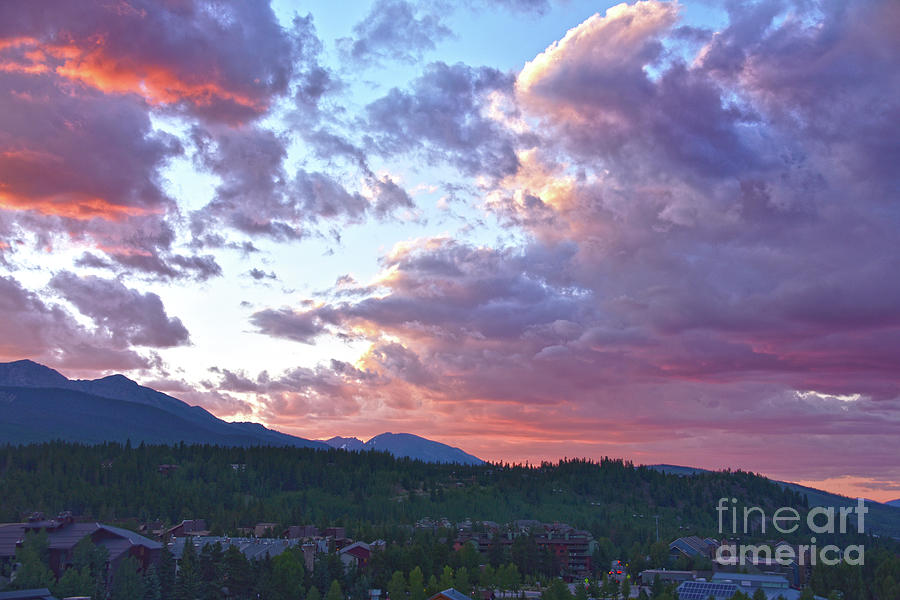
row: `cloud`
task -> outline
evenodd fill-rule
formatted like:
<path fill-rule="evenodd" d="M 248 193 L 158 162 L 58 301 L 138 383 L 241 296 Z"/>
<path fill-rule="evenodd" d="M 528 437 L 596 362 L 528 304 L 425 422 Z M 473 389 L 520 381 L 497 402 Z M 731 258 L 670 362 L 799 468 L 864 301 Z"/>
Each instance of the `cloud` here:
<path fill-rule="evenodd" d="M 181 215 L 175 200 L 168 195 L 159 171 L 184 152 L 184 140 L 155 128 L 151 117 L 172 118 L 214 129 L 249 128 L 297 84 L 297 94 L 313 105 L 326 86 L 315 58 L 320 47 L 310 18 L 296 18 L 291 28 L 281 28 L 268 4 L 185 2 L 172 4 L 140 2 L 78 6 L 63 1 L 39 5 L 23 3 L 5 4 L 0 10 L 0 88 L 8 99 L 0 121 L 4 150 L 0 155 L 0 206 L 23 231 L 33 234 L 38 248 L 71 242 L 95 247 L 93 266 L 117 271 L 134 270 L 161 279 L 188 277 L 204 279 L 222 274 L 213 256 L 182 254 L 173 248 Z M 267 151 L 264 137 L 252 139 L 264 147 L 256 152 Z"/>
<path fill-rule="evenodd" d="M 257 327 L 260 332 L 271 336 L 309 344 L 314 343 L 315 339 L 326 331 L 326 325 L 322 320 L 320 316 L 314 313 L 299 313 L 287 308 L 267 309 L 256 312 L 251 316 L 251 323 Z"/>
<path fill-rule="evenodd" d="M 515 172 L 518 165 L 515 150 L 516 137 L 485 114 L 488 96 L 494 93 L 506 93 L 512 90 L 512 77 L 488 67 L 475 68 L 459 63 L 452 65 L 438 62 L 429 64 L 422 76 L 413 81 L 408 92 L 394 88 L 386 95 L 366 106 L 367 126 L 370 136 L 367 146 L 371 150 L 386 156 L 408 153 L 419 153 L 433 164 L 449 163 L 469 175 L 484 174 L 498 176 Z"/>
<path fill-rule="evenodd" d="M 248 273 L 253 279 L 259 281 L 265 279 L 277 280 L 278 279 L 277 275 L 273 272 L 267 272 L 261 269 L 257 268 L 252 268 Z"/>
<path fill-rule="evenodd" d="M 48 75 L 26 75 L 0 72 L 0 84 L 7 98 L 0 120 L 0 128 L 6 141 L 0 157 L 0 177 L 4 182 L 0 200 L 5 208 L 79 220 L 102 219 L 118 221 L 137 216 L 161 213 L 171 207 L 172 202 L 161 189 L 156 169 L 168 158 L 181 152 L 181 146 L 175 138 L 151 131 L 150 119 L 144 110 L 130 101 L 87 90 L 74 94 Z"/>
<path fill-rule="evenodd" d="M 139 354 L 106 332 L 92 332 L 85 329 L 61 306 L 44 302 L 37 294 L 22 287 L 20 283 L 11 277 L 0 277 L 0 356 L 4 360 L 16 360 L 27 357 L 53 366 L 94 372 L 108 370 L 125 370 L 150 367 L 151 362 L 148 358 Z"/>
<path fill-rule="evenodd" d="M 367 398 L 377 393 L 378 381 L 374 375 L 360 370 L 345 362 L 334 360 L 313 369 L 298 367 L 274 376 L 265 371 L 253 376 L 241 371 L 213 368 L 213 372 L 219 374 L 219 380 L 208 384 L 216 389 L 239 394 L 253 394 L 261 410 L 261 416 L 266 420 L 290 415 L 301 420 L 313 417 L 329 417 L 358 414 Z M 363 384 L 369 388 L 369 393 L 362 393 Z"/>
<path fill-rule="evenodd" d="M 299 240 L 313 231 L 317 222 L 329 220 L 360 224 L 370 212 L 380 219 L 388 218 L 395 209 L 412 207 L 413 203 L 407 192 L 389 178 L 379 177 L 372 173 L 365 162 L 360 165 L 361 181 L 371 192 L 368 197 L 361 192 L 348 190 L 333 174 L 299 168 L 291 178 L 284 170 L 287 140 L 270 130 L 259 128 L 222 128 L 215 130 L 194 128 L 193 138 L 198 151 L 194 159 L 200 166 L 222 179 L 213 201 L 192 215 L 192 226 L 195 240 L 223 225 L 251 236 L 263 236 L 279 241 Z"/>
<path fill-rule="evenodd" d="M 91 318 L 97 326 L 108 332 L 115 340 L 121 340 L 122 344 L 162 348 L 188 344 L 190 335 L 179 318 L 167 316 L 159 295 L 149 292 L 143 293 L 127 287 L 118 280 L 104 279 L 94 276 L 80 277 L 68 271 L 64 271 L 55 275 L 50 282 L 50 286 L 76 307 L 83 314 Z"/>
<path fill-rule="evenodd" d="M 4 24 L 0 32 L 8 51 L 22 50 L 9 59 L 13 70 L 29 73 L 52 73 L 64 80 L 111 95 L 138 95 L 151 106 L 162 106 L 219 122 L 242 122 L 265 113 L 273 97 L 285 92 L 293 71 L 295 52 L 290 35 L 280 27 L 268 4 L 185 2 L 170 4 L 138 1 L 127 4 L 96 4 L 81 7 L 64 1 L 41 5 L 6 5 L 0 19 Z"/>
<path fill-rule="evenodd" d="M 422 7 L 405 0 L 376 0 L 369 12 L 353 29 L 354 38 L 341 38 L 338 42 L 338 46 L 346 59 L 362 65 L 374 63 L 387 59 L 410 63 L 414 63 L 420 60 L 425 52 L 434 49 L 437 42 L 451 35 L 451 31 L 444 25 L 438 12 L 422 11 Z"/>

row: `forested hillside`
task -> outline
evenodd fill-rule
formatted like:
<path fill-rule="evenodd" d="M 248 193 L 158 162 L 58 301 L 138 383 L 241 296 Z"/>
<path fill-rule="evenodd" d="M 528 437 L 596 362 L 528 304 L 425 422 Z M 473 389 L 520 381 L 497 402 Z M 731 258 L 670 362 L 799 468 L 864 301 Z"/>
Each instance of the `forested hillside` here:
<path fill-rule="evenodd" d="M 106 444 L 94 446 L 58 442 L 0 449 L 0 521 L 19 521 L 34 510 L 52 514 L 67 509 L 79 516 L 136 528 L 144 522 L 158 519 L 169 524 L 192 518 L 205 518 L 214 534 L 236 535 L 238 529 L 263 522 L 291 525 L 346 526 L 348 537 L 366 541 L 385 539 L 388 545 L 365 574 L 339 576 L 343 589 L 364 590 L 366 585 L 389 587 L 396 572 L 408 578 L 417 567 L 425 578 L 441 577 L 444 567 L 474 569 L 485 562 L 505 568 L 511 581 L 549 582 L 550 571 L 540 556 L 529 554 L 528 538 L 519 538 L 508 556 L 470 556 L 453 551 L 454 530 L 414 530 L 412 524 L 425 517 L 460 520 L 508 522 L 519 519 L 566 523 L 589 531 L 598 542 L 593 561 L 598 573 L 610 559 L 626 559 L 635 575 L 643 567 L 701 567 L 668 562 L 668 542 L 679 535 L 718 536 L 716 505 L 719 498 L 739 498 L 742 505 L 760 506 L 770 514 L 778 507 L 792 506 L 802 513 L 807 510 L 805 496 L 759 476 L 743 472 L 708 472 L 686 477 L 632 465 L 620 460 L 565 460 L 557 464 L 527 465 L 443 465 L 394 458 L 387 453 L 267 447 L 231 448 L 192 445 L 164 446 Z M 844 543 L 865 542 L 869 559 L 864 568 L 816 568 L 813 584 L 823 591 L 846 590 L 883 600 L 865 590 L 892 584 L 893 570 L 900 569 L 895 542 L 849 534 Z M 304 588 L 325 586 L 335 577 L 334 568 L 301 576 Z M 272 565 L 266 562 L 255 574 L 260 586 Z M 659 542 L 656 538 L 655 515 L 659 515 Z"/>
<path fill-rule="evenodd" d="M 555 465 L 525 466 L 497 465 L 471 466 L 427 464 L 375 452 L 318 451 L 307 449 L 266 447 L 230 448 L 191 445 L 130 447 L 117 444 L 89 446 L 58 442 L 20 447 L 0 447 L 0 478 L 5 492 L 0 499 L 0 520 L 15 520 L 33 509 L 49 512 L 68 510 L 103 520 L 126 519 L 176 521 L 200 516 L 224 531 L 263 520 L 282 523 L 341 524 L 349 527 L 407 525 L 425 516 L 505 522 L 519 518 L 566 522 L 619 541 L 656 535 L 651 514 L 660 514 L 660 535 L 671 536 L 685 530 L 712 534 L 716 526 L 715 505 L 719 497 L 739 497 L 741 501 L 769 508 L 793 504 L 803 509 L 803 497 L 763 478 L 743 472 L 710 473 L 688 478 L 669 475 L 608 458 L 598 462 L 571 459 Z M 160 473 L 161 464 L 177 465 L 176 469 Z"/>

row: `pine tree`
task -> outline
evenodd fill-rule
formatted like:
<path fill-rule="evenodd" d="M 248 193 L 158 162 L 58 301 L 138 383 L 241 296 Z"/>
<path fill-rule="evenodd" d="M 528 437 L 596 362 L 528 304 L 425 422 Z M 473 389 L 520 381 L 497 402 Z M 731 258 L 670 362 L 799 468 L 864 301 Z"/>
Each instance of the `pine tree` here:
<path fill-rule="evenodd" d="M 16 561 L 20 563 L 13 586 L 18 589 L 51 588 L 55 582 L 55 577 L 47 566 L 48 544 L 48 538 L 46 532 L 42 531 L 38 533 L 30 533 L 26 535 L 22 546 L 16 549 Z"/>
<path fill-rule="evenodd" d="M 416 566 L 409 574 L 409 600 L 426 600 L 426 593 L 423 574 L 420 567 Z"/>
<path fill-rule="evenodd" d="M 453 571 L 450 566 L 445 566 L 441 574 L 438 584 L 439 592 L 453 587 L 455 582 L 454 580 Z"/>
<path fill-rule="evenodd" d="M 73 566 L 66 570 L 61 577 L 56 585 L 52 587 L 54 595 L 60 597 L 85 596 L 91 596 L 95 590 L 95 581 L 88 568 L 77 569 Z"/>
<path fill-rule="evenodd" d="M 151 565 L 147 570 L 144 576 L 144 586 L 145 590 L 143 600 L 162 600 L 162 597 L 160 583 L 156 566 Z"/>
<path fill-rule="evenodd" d="M 163 544 L 157 568 L 157 574 L 159 581 L 160 594 L 163 599 L 176 598 L 176 567 L 174 557 L 166 544 Z"/>
<path fill-rule="evenodd" d="M 230 593 L 233 597 L 242 599 L 249 597 L 254 586 L 254 575 L 252 567 L 248 560 L 235 545 L 230 545 L 224 554 L 224 582 Z"/>
<path fill-rule="evenodd" d="M 128 556 L 120 562 L 113 575 L 111 590 L 110 595 L 110 600 L 138 600 L 143 598 L 145 591 L 144 582 L 139 572 L 139 563 L 132 556 Z"/>
<path fill-rule="evenodd" d="M 471 586 L 469 580 L 468 570 L 464 565 L 457 570 L 454 580 L 454 588 L 466 595 L 471 594 Z"/>
<path fill-rule="evenodd" d="M 404 600 L 406 596 L 406 583 L 402 572 L 395 570 L 387 587 L 388 595 L 390 600 Z"/>
<path fill-rule="evenodd" d="M 343 593 L 339 581 L 335 579 L 331 584 L 328 592 L 325 597 L 325 600 L 344 600 Z"/>
<path fill-rule="evenodd" d="M 184 548 L 180 565 L 176 580 L 176 596 L 177 600 L 202 600 L 203 592 L 203 583 L 200 577 L 197 553 L 191 537 L 185 538 Z"/>

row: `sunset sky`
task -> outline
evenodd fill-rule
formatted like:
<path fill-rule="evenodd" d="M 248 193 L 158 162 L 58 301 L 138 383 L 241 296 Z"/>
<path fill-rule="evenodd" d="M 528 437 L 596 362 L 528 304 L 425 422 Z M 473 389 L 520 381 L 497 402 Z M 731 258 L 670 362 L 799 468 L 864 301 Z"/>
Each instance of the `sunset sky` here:
<path fill-rule="evenodd" d="M 580 456 L 746 470 L 882 501 L 900 497 L 900 3 L 893 1 L 640 1 L 627 4 L 565 0 L 403 0 L 292 2 L 138 0 L 0 2 L 0 361 L 31 358 L 76 379 L 118 372 L 231 420 L 252 420 L 307 438 L 410 432 L 460 447 L 485 459 L 519 462 Z"/>

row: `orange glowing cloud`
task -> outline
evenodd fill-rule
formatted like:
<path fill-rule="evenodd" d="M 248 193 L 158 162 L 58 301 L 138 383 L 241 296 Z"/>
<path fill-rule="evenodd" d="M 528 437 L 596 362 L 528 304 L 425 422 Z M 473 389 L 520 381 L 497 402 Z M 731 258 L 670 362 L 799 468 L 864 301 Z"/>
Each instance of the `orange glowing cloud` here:
<path fill-rule="evenodd" d="M 109 94 L 137 94 L 153 107 L 186 103 L 198 108 L 208 109 L 217 105 L 231 105 L 239 114 L 256 115 L 266 112 L 268 101 L 232 90 L 217 80 L 214 72 L 196 73 L 186 76 L 170 66 L 148 62 L 116 54 L 108 45 L 104 36 L 94 36 L 89 43 L 81 45 L 70 43 L 43 43 L 35 38 L 21 37 L 0 41 L 0 51 L 7 55 L 0 63 L 0 71 L 38 75 L 52 72 L 67 80 L 77 82 Z"/>
<path fill-rule="evenodd" d="M 99 197 L 92 197 L 78 193 L 70 193 L 39 197 L 24 197 L 7 194 L 0 191 L 0 208 L 10 210 L 26 210 L 35 211 L 41 214 L 81 220 L 100 218 L 111 221 L 119 221 L 129 217 L 142 216 L 160 213 L 161 209 L 121 205 L 113 203 Z"/>
<path fill-rule="evenodd" d="M 100 42 L 97 48 L 82 52 L 66 61 L 56 68 L 56 73 L 63 77 L 83 83 L 106 93 L 133 93 L 141 96 L 149 103 L 155 106 L 185 102 L 201 107 L 209 107 L 221 102 L 233 104 L 255 114 L 263 113 L 267 107 L 265 103 L 245 95 L 230 91 L 214 81 L 190 81 L 164 66 L 149 64 L 145 65 L 111 56 Z"/>

